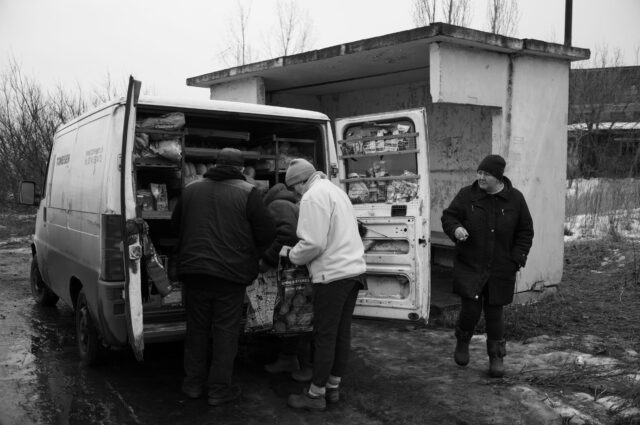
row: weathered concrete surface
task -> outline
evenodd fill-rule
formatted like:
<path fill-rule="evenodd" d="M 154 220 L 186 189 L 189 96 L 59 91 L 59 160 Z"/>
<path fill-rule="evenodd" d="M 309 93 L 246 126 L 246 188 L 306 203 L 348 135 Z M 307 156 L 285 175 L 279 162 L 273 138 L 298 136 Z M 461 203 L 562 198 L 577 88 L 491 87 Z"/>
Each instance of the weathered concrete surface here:
<path fill-rule="evenodd" d="M 28 285 L 29 249 L 0 250 L 0 410 L 0 424 L 285 424 L 586 424 L 613 424 L 615 417 L 608 413 L 617 400 L 601 399 L 597 402 L 589 394 L 551 394 L 527 385 L 526 375 L 550 373 L 570 361 L 596 362 L 604 359 L 578 353 L 558 352 L 553 349 L 554 340 L 542 337 L 526 344 L 508 343 L 507 379 L 488 378 L 484 338 L 476 335 L 471 342 L 471 363 L 467 368 L 456 367 L 451 358 L 454 341 L 452 332 L 415 327 L 409 324 L 357 320 L 353 327 L 353 355 L 349 374 L 344 377 L 341 402 L 322 414 L 296 412 L 286 407 L 286 395 L 303 387 L 284 375 L 270 376 L 261 367 L 273 354 L 271 340 L 244 338 L 235 369 L 236 382 L 243 388 L 243 396 L 238 402 L 219 408 L 209 408 L 204 400 L 187 400 L 180 392 L 182 349 L 181 343 L 149 345 L 145 352 L 145 362 L 137 363 L 129 351 L 113 352 L 106 364 L 96 368 L 85 368 L 80 365 L 76 351 L 73 311 L 62 303 L 52 309 L 37 308 L 31 300 Z"/>

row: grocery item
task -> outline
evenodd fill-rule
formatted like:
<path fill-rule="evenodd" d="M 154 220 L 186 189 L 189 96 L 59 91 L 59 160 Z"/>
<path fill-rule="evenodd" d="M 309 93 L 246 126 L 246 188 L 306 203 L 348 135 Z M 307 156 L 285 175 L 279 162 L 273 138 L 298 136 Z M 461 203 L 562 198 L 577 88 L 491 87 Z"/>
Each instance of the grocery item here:
<path fill-rule="evenodd" d="M 172 139 L 157 141 L 150 143 L 149 147 L 151 151 L 155 154 L 174 162 L 180 162 L 182 149 L 180 139 Z"/>
<path fill-rule="evenodd" d="M 155 209 L 158 211 L 169 211 L 168 203 L 168 199 L 166 185 L 162 184 L 150 183 L 150 191 L 153 196 L 155 203 Z"/>
<path fill-rule="evenodd" d="M 348 195 L 352 203 L 356 204 L 359 203 L 364 203 L 368 201 L 369 195 L 369 189 L 364 182 L 357 182 L 351 183 L 349 185 Z"/>
<path fill-rule="evenodd" d="M 245 324 L 245 330 L 250 332 L 269 331 L 273 328 L 274 311 L 278 289 L 277 282 L 277 270 L 273 269 L 264 273 L 260 273 L 254 282 L 246 288 L 246 293 L 249 303 L 247 310 L 247 316 Z"/>
<path fill-rule="evenodd" d="M 306 266 L 296 266 L 292 264 L 285 258 L 281 258 L 281 262 L 278 272 L 278 292 L 274 314 L 274 321 L 273 332 L 277 334 L 291 334 L 308 332 L 312 331 L 313 307 L 312 292 L 310 279 Z"/>
<path fill-rule="evenodd" d="M 150 190 L 139 189 L 136 194 L 136 200 L 137 204 L 141 211 L 154 211 L 154 198 Z"/>
<path fill-rule="evenodd" d="M 167 130 L 169 131 L 178 130 L 182 128 L 185 124 L 185 118 L 183 113 L 178 112 L 174 112 L 163 115 L 159 117 L 153 117 L 147 118 L 138 122 L 137 124 L 139 128 L 146 129 Z"/>

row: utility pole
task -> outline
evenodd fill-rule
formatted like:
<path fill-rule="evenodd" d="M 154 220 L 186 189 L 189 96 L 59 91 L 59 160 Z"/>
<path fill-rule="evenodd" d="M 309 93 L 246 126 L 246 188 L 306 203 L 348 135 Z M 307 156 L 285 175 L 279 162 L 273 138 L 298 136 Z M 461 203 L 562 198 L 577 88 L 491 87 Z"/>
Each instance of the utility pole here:
<path fill-rule="evenodd" d="M 564 46 L 571 46 L 572 24 L 572 6 L 573 0 L 566 0 L 565 9 L 565 23 Z"/>

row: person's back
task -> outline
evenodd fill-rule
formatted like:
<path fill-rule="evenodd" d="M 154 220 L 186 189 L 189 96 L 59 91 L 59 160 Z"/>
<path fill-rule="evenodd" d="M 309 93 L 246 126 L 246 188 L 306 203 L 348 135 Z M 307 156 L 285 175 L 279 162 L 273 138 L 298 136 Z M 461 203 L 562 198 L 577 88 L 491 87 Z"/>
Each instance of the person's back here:
<path fill-rule="evenodd" d="M 316 175 L 310 180 L 309 188 L 301 202 L 301 212 L 299 220 L 303 223 L 297 229 L 303 233 L 298 235 L 304 242 L 315 245 L 311 252 L 302 254 L 307 258 L 296 257 L 297 249 L 292 257 L 296 263 L 307 263 L 313 282 L 325 282 L 363 274 L 366 270 L 366 264 L 364 260 L 364 248 L 358 231 L 357 222 L 352 205 L 346 193 L 330 181 L 321 175 Z M 321 229 L 328 229 L 326 236 L 315 231 Z M 315 253 L 317 253 L 309 262 L 304 261 Z"/>
<path fill-rule="evenodd" d="M 262 258 L 270 267 L 277 267 L 278 263 L 279 252 L 283 245 L 292 246 L 296 244 L 298 240 L 296 233 L 299 212 L 298 197 L 282 183 L 278 183 L 271 188 L 264 197 L 264 202 L 266 206 L 267 210 L 274 219 L 276 228 L 276 237 L 272 244 L 266 250 Z"/>
<path fill-rule="evenodd" d="M 242 174 L 243 159 L 240 150 L 225 148 L 220 152 L 216 165 L 206 173 L 202 181 L 193 183 L 186 187 L 172 214 L 172 222 L 179 236 L 178 274 L 184 286 L 187 327 L 184 345 L 184 361 L 185 377 L 182 388 L 183 393 L 192 398 L 199 398 L 207 389 L 209 405 L 217 406 L 236 399 L 240 393 L 240 388 L 232 384 L 232 371 L 237 349 L 246 286 L 258 275 L 258 260 L 264 249 L 275 238 L 275 230 L 272 218 L 267 211 L 257 190 L 247 182 Z M 214 342 L 209 371 L 207 371 L 208 342 L 212 332 Z"/>
<path fill-rule="evenodd" d="M 249 284 L 257 274 L 257 261 L 259 254 L 257 247 L 263 246 L 274 237 L 271 231 L 265 233 L 264 228 L 270 226 L 266 219 L 270 217 L 257 201 L 258 195 L 251 192 L 256 190 L 251 184 L 243 180 L 238 171 L 228 167 L 214 167 L 205 174 L 203 180 L 195 182 L 184 189 L 181 201 L 177 206 L 182 208 L 181 215 L 179 249 L 179 275 L 192 274 L 201 274 L 212 275 L 243 284 Z"/>

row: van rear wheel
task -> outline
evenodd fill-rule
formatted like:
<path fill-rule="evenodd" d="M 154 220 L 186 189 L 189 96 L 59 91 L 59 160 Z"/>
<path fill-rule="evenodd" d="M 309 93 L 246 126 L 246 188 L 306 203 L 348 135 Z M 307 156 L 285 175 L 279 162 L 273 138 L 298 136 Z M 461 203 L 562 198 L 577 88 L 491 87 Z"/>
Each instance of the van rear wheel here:
<path fill-rule="evenodd" d="M 30 276 L 30 283 L 32 295 L 37 305 L 50 307 L 55 305 L 60 298 L 50 290 L 42 278 L 35 254 L 32 258 Z"/>
<path fill-rule="evenodd" d="M 99 364 L 104 359 L 107 350 L 102 343 L 102 339 L 98 330 L 90 313 L 86 297 L 84 290 L 81 290 L 78 295 L 75 312 L 77 341 L 80 358 L 83 365 L 88 366 Z"/>

